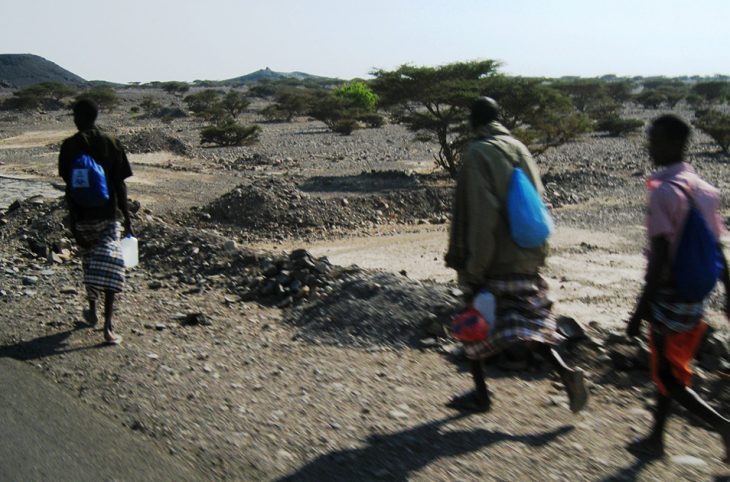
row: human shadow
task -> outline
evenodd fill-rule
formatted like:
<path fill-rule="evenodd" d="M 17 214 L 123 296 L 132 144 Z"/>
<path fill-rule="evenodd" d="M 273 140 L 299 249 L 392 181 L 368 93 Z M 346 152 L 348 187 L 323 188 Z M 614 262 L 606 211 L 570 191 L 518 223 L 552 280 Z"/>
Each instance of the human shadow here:
<path fill-rule="evenodd" d="M 514 435 L 504 432 L 481 429 L 465 430 L 440 430 L 445 425 L 468 415 L 460 414 L 413 427 L 399 432 L 381 435 L 372 435 L 366 439 L 367 445 L 363 448 L 341 450 L 322 455 L 290 475 L 278 480 L 283 481 L 299 481 L 303 480 L 322 481 L 327 480 L 348 481 L 380 479 L 400 481 L 407 480 L 410 474 L 441 458 L 460 456 L 505 441 L 517 442 L 535 447 L 545 445 L 573 430 L 574 426 L 564 426 L 548 432 L 523 435 Z"/>
<path fill-rule="evenodd" d="M 94 348 L 100 348 L 107 345 L 103 342 L 96 344 L 69 348 L 67 345 L 68 338 L 75 332 L 81 329 L 92 328 L 91 326 L 77 321 L 72 329 L 57 333 L 40 337 L 27 341 L 23 341 L 10 345 L 0 346 L 0 358 L 5 357 L 16 359 L 22 361 L 34 360 Z"/>
<path fill-rule="evenodd" d="M 602 482 L 636 481 L 644 468 L 656 459 L 649 457 L 637 457 L 633 463 L 602 479 Z"/>

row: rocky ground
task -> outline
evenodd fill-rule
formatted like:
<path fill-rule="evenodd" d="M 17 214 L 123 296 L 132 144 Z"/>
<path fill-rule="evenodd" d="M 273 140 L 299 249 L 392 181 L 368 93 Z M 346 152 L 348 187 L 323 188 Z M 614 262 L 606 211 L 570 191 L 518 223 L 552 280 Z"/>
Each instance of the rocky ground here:
<path fill-rule="evenodd" d="M 319 123 L 301 119 L 291 124 L 263 124 L 261 143 L 245 148 L 199 148 L 195 120 L 181 119 L 169 124 L 131 117 L 121 111 L 102 115 L 100 123 L 116 133 L 130 149 L 135 175 L 129 183 L 141 253 L 116 314 L 123 345 L 103 346 L 99 329 L 81 323 L 83 295 L 78 257 L 65 225 L 63 202 L 52 199 L 57 143 L 73 129 L 69 117 L 56 112 L 29 116 L 0 113 L 0 174 L 35 184 L 46 195 L 15 203 L 20 181 L 3 179 L 0 203 L 0 354 L 28 361 L 86 403 L 217 479 L 238 479 L 254 472 L 259 479 L 326 480 L 526 480 L 693 480 L 728 477 L 730 473 L 720 462 L 720 440 L 681 414 L 671 420 L 667 459 L 652 463 L 632 458 L 622 446 L 648 427 L 652 386 L 648 378 L 645 342 L 627 342 L 620 329 L 641 284 L 643 177 L 649 172 L 641 136 L 613 139 L 595 135 L 548 152 L 538 159 L 559 226 L 546 275 L 563 316 L 561 327 L 572 340 L 562 348 L 567 359 L 589 371 L 590 409 L 572 416 L 559 384 L 537 359 L 511 370 L 497 359 L 488 366 L 495 404 L 490 414 L 461 417 L 442 406 L 452 394 L 470 387 L 459 346 L 446 337 L 444 327 L 461 304 L 458 288 L 439 272 L 450 207 L 450 181 L 431 170 L 433 146 L 417 142 L 400 126 L 358 131 L 348 138 L 328 133 Z M 710 320 L 716 328 L 701 351 L 697 382 L 700 391 L 727 414 L 730 398 L 725 379 L 729 350 L 717 293 L 712 301 Z M 691 158 L 698 170 L 726 193 L 730 167 L 701 134 L 692 145 Z M 337 262 L 337 247 L 355 246 L 372 269 Z M 421 265 L 422 271 L 400 273 L 401 257 Z M 130 91 L 124 101 L 133 106 L 140 95 Z M 629 112 L 646 119 L 657 112 Z M 255 104 L 246 120 L 258 120 Z"/>

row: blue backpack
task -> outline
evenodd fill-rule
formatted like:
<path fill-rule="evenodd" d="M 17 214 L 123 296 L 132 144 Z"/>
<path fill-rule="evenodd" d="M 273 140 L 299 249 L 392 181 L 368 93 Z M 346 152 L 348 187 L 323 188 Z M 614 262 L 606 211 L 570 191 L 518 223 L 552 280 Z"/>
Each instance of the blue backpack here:
<path fill-rule="evenodd" d="M 82 154 L 72 162 L 70 172 L 70 186 L 69 193 L 72 200 L 80 206 L 89 208 L 100 207 L 106 204 L 110 198 L 105 173 L 103 167 L 96 162 L 93 157 L 87 154 Z"/>
<path fill-rule="evenodd" d="M 535 187 L 521 168 L 515 167 L 511 178 L 506 200 L 509 225 L 512 238 L 518 246 L 528 249 L 536 248 L 544 244 L 552 232 L 554 227 L 552 218 Z"/>
<path fill-rule="evenodd" d="M 684 301 L 693 302 L 702 301 L 713 289 L 721 274 L 723 266 L 722 259 L 717 240 L 691 196 L 680 184 L 671 182 L 684 192 L 689 202 L 688 215 L 680 235 L 672 267 L 677 293 Z"/>

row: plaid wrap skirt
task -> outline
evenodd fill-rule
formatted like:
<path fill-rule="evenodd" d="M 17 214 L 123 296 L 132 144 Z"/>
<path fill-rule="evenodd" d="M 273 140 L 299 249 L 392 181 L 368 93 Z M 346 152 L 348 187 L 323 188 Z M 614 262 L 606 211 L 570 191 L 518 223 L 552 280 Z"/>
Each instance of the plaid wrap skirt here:
<path fill-rule="evenodd" d="M 676 292 L 673 288 L 663 288 L 658 290 L 654 298 L 650 303 L 652 328 L 661 333 L 681 333 L 693 331 L 703 319 L 705 307 L 705 301 L 695 302 L 686 302 L 680 299 Z"/>
<path fill-rule="evenodd" d="M 85 285 L 90 299 L 96 299 L 101 292 L 108 291 L 117 293 L 123 290 L 125 279 L 124 263 L 121 250 L 120 237 L 121 224 L 116 221 L 103 220 L 101 221 L 79 221 L 76 226 L 76 237 L 81 246 L 90 246 L 82 251 L 82 265 Z"/>
<path fill-rule="evenodd" d="M 560 344 L 565 338 L 557 332 L 557 325 L 551 310 L 553 302 L 549 299 L 547 282 L 539 275 L 514 274 L 489 279 L 483 287 L 492 293 L 496 300 L 496 323 L 484 341 L 464 343 L 466 357 L 473 359 L 482 359 L 491 357 L 516 343 L 531 341 L 552 345 Z"/>

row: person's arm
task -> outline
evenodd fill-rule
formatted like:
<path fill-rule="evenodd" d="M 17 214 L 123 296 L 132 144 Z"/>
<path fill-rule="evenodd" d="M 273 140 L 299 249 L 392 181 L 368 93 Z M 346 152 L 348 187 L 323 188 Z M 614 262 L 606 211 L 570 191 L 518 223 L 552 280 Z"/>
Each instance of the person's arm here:
<path fill-rule="evenodd" d="M 117 194 L 118 206 L 122 213 L 124 218 L 124 224 L 125 236 L 130 235 L 134 235 L 131 224 L 131 219 L 128 200 L 126 184 L 123 179 L 117 183 L 116 190 Z"/>
<path fill-rule="evenodd" d="M 645 284 L 634 311 L 628 322 L 627 330 L 627 335 L 631 337 L 639 336 L 640 326 L 641 321 L 648 318 L 650 313 L 650 301 L 654 298 L 661 280 L 662 272 L 665 268 L 669 260 L 669 244 L 667 240 L 664 236 L 657 236 L 651 239 L 650 255 L 645 280 Z"/>
<path fill-rule="evenodd" d="M 724 308 L 725 314 L 730 322 L 730 273 L 729 273 L 727 260 L 724 253 L 722 245 L 718 242 L 718 251 L 719 251 L 722 264 L 721 280 L 724 286 L 725 292 L 725 306 Z"/>
<path fill-rule="evenodd" d="M 467 248 L 464 269 L 464 277 L 475 282 L 482 278 L 493 262 L 496 250 L 495 233 L 496 226 L 500 216 L 500 205 L 495 194 L 492 192 L 494 183 L 490 170 L 484 168 L 488 163 L 474 152 L 466 159 L 462 167 L 466 200 L 468 207 L 465 218 L 466 226 L 465 240 Z"/>
<path fill-rule="evenodd" d="M 116 169 L 114 173 L 115 186 L 118 207 L 122 213 L 124 221 L 125 236 L 130 235 L 134 235 L 131 224 L 131 220 L 126 183 L 125 179 L 132 176 L 131 166 L 123 148 L 115 140 L 114 148 L 118 157 L 115 166 Z"/>
<path fill-rule="evenodd" d="M 59 152 L 58 167 L 58 175 L 64 180 L 65 186 L 65 198 L 69 213 L 69 219 L 70 225 L 69 227 L 75 239 L 77 238 L 76 233 L 76 225 L 78 217 L 76 206 L 70 198 L 69 193 L 69 186 L 70 182 L 69 175 L 69 168 L 71 161 L 69 157 L 69 149 L 66 141 L 64 141 Z"/>

